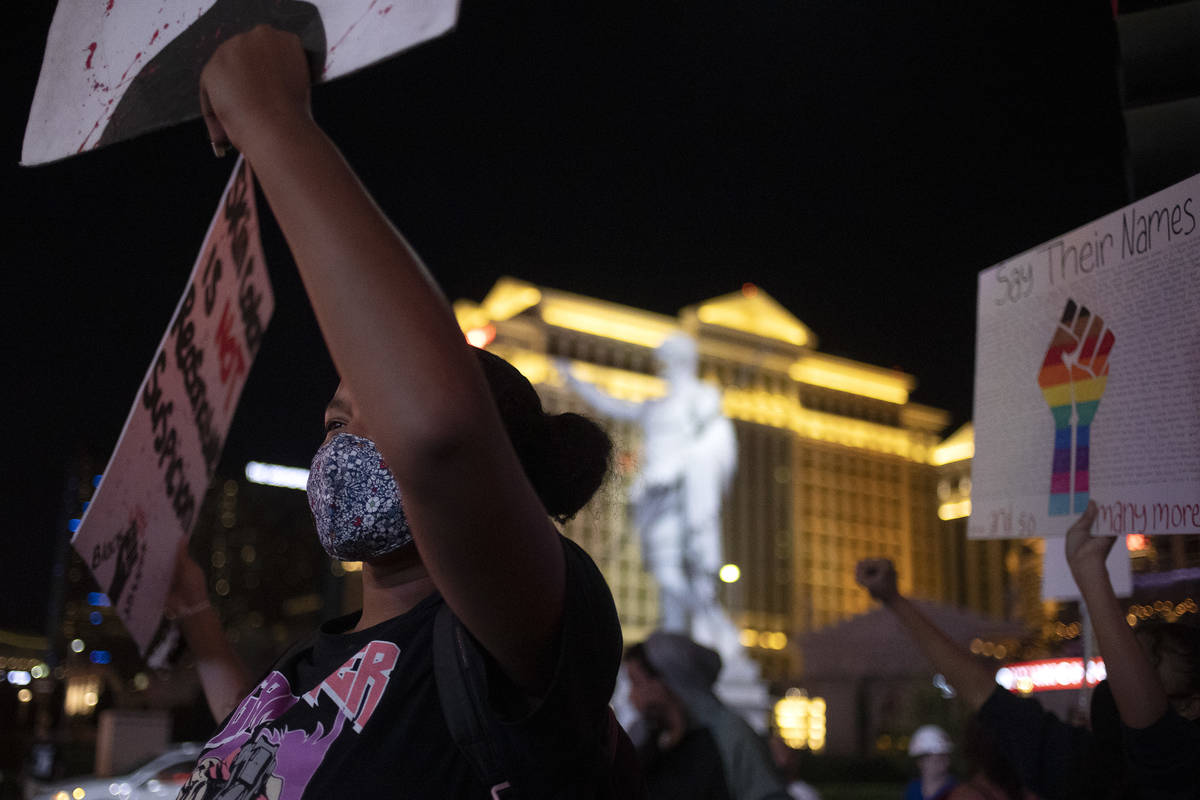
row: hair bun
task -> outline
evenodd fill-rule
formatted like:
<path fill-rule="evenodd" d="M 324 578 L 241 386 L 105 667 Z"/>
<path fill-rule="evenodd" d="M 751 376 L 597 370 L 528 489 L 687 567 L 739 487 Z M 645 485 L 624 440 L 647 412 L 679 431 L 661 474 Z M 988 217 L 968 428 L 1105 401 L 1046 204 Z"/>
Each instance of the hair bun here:
<path fill-rule="evenodd" d="M 495 354 L 479 349 L 476 353 L 507 433 L 525 473 L 549 514 L 560 522 L 565 522 L 585 505 L 603 482 L 608 470 L 612 444 L 606 432 L 592 420 L 575 413 L 547 415 L 534 388 L 516 368 Z"/>
<path fill-rule="evenodd" d="M 555 415 L 543 415 L 543 430 L 537 459 L 525 465 L 531 481 L 548 513 L 560 522 L 570 519 L 588 502 L 600 486 L 608 472 L 612 443 L 606 432 L 593 421 L 581 415 L 569 412 Z"/>

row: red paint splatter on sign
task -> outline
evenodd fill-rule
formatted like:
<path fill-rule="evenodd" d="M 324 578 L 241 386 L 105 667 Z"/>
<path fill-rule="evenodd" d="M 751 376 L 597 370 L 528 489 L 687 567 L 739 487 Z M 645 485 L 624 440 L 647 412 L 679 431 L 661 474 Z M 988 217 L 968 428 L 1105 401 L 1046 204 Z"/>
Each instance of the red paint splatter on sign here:
<path fill-rule="evenodd" d="M 114 6 L 115 0 L 108 0 L 107 5 L 105 10 L 105 14 L 108 15 L 112 11 Z"/>
<path fill-rule="evenodd" d="M 387 14 L 392 10 L 393 6 L 389 5 L 380 12 L 381 17 L 382 16 Z"/>
<path fill-rule="evenodd" d="M 155 30 L 150 40 L 149 44 L 153 44 L 158 37 L 160 32 L 159 30 Z"/>
<path fill-rule="evenodd" d="M 132 64 L 125 71 L 122 75 L 121 80 L 122 83 L 125 82 L 126 78 L 129 74 L 130 70 L 132 70 L 140 59 L 143 53 L 138 52 L 135 56 Z"/>
<path fill-rule="evenodd" d="M 87 49 L 89 53 L 85 65 L 85 69 L 92 69 L 92 61 L 98 44 L 97 42 L 93 42 L 88 45 Z"/>
<path fill-rule="evenodd" d="M 367 16 L 368 16 L 377 4 L 378 0 L 371 0 L 367 8 L 361 16 L 354 22 L 350 25 L 336 43 L 327 48 L 327 54 L 331 56 L 334 52 L 346 39 L 358 24 Z M 326 72 L 328 69 L 328 61 L 326 67 Z"/>

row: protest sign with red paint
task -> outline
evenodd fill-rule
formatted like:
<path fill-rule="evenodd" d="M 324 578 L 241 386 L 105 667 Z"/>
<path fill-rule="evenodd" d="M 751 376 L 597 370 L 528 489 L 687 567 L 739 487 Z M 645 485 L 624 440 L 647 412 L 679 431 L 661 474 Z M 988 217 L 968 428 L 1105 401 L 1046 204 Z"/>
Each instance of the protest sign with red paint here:
<path fill-rule="evenodd" d="M 189 535 L 208 485 L 215 470 L 239 398 L 275 304 L 260 242 L 252 176 L 247 164 L 239 158 L 183 294 L 136 398 L 98 489 L 72 542 L 144 655 L 164 630 L 163 605 L 172 575 L 175 550 L 180 538 Z"/>
<path fill-rule="evenodd" d="M 43 63 L 27 126 L 21 160 L 26 166 L 52 161 L 199 116 L 198 77 L 209 57 L 224 40 L 263 23 L 298 34 L 308 54 L 314 80 L 326 81 L 351 73 L 446 32 L 456 23 L 458 0 L 154 0 L 60 0 L 49 33 Z"/>

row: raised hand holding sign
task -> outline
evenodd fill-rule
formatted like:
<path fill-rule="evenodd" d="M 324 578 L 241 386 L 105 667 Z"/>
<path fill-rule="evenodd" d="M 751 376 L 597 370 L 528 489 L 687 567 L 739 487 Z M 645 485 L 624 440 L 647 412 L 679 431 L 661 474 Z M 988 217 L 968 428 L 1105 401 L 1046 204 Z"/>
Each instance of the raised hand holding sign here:
<path fill-rule="evenodd" d="M 263 23 L 299 36 L 307 53 L 312 80 L 329 81 L 379 61 L 451 29 L 457 17 L 457 0 L 427 0 L 385 3 L 374 0 L 160 0 L 151 14 L 143 3 L 130 0 L 60 0 L 50 29 L 43 64 L 26 131 L 21 160 L 26 166 L 52 161 L 196 117 L 198 76 L 208 59 L 223 41 Z"/>

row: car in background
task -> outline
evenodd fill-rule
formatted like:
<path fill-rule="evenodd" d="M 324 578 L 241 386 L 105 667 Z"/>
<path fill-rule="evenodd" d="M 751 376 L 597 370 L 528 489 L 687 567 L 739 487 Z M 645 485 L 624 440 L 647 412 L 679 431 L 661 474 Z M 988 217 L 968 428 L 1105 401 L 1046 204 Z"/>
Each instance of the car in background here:
<path fill-rule="evenodd" d="M 202 747 L 200 743 L 178 743 L 170 746 L 168 750 L 127 774 L 104 778 L 83 776 L 50 784 L 42 784 L 30 787 L 29 800 L 161 800 L 175 797 L 192 772 Z"/>

